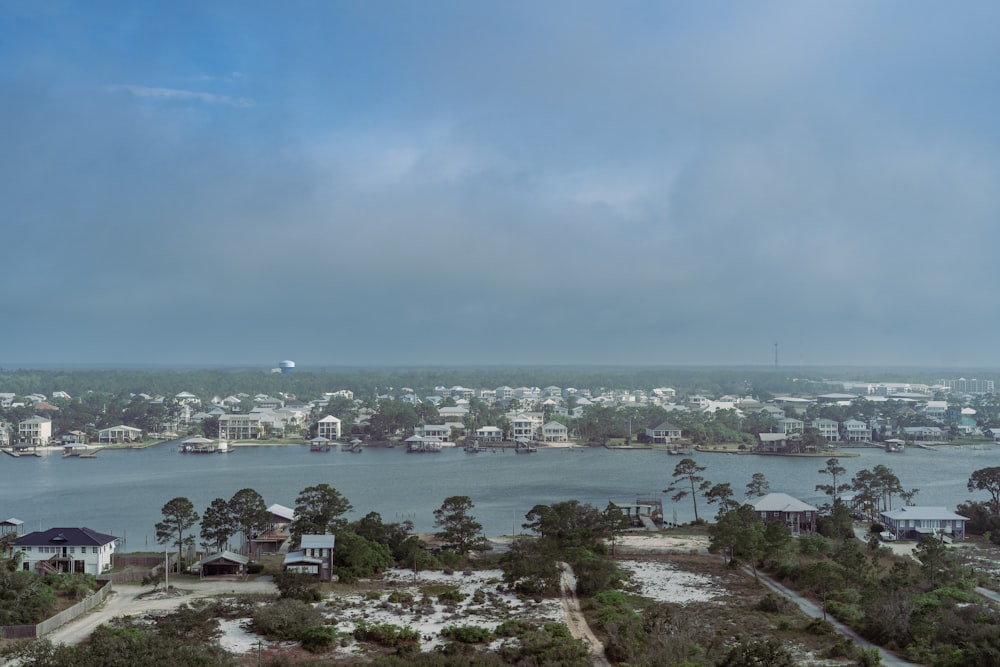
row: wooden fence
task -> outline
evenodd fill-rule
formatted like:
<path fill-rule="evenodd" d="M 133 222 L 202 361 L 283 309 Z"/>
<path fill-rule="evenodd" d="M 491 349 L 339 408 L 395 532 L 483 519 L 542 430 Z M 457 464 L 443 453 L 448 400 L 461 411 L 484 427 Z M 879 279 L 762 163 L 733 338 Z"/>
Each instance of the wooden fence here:
<path fill-rule="evenodd" d="M 64 624 L 91 610 L 101 604 L 113 590 L 113 584 L 109 581 L 105 581 L 100 589 L 90 594 L 82 601 L 35 625 L 0 626 L 0 638 L 7 639 L 24 639 L 41 637 Z"/>

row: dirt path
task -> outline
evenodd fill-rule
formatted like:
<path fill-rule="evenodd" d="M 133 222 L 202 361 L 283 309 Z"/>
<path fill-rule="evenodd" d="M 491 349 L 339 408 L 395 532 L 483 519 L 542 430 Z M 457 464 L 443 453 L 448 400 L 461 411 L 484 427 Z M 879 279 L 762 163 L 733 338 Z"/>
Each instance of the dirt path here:
<path fill-rule="evenodd" d="M 592 632 L 581 609 L 578 599 L 575 592 L 576 584 L 575 576 L 569 565 L 563 562 L 560 566 L 562 570 L 561 580 L 562 602 L 568 627 L 572 636 L 582 640 L 588 647 L 592 664 L 599 667 L 611 667 L 611 663 L 605 657 L 603 644 Z"/>
<path fill-rule="evenodd" d="M 182 581 L 178 587 L 172 589 L 172 596 L 162 592 L 150 595 L 152 588 L 125 584 L 117 585 L 106 601 L 100 606 L 49 633 L 45 638 L 56 644 L 74 645 L 86 640 L 98 626 L 118 616 L 133 615 L 142 615 L 159 612 L 168 612 L 187 602 L 200 598 L 235 593 L 275 593 L 276 589 L 270 578 L 245 582 L 228 580 Z"/>

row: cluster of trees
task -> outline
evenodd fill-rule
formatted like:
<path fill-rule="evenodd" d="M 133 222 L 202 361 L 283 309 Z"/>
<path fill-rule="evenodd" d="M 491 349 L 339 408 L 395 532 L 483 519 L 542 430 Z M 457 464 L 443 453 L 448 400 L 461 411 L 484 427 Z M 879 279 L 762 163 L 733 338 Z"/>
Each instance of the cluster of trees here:
<path fill-rule="evenodd" d="M 453 564 L 471 552 L 488 550 L 489 546 L 480 524 L 472 514 L 473 502 L 468 496 L 453 496 L 445 499 L 435 514 L 436 535 L 447 548 L 441 556 L 433 556 L 412 532 L 412 522 L 385 523 L 377 512 L 371 512 L 353 522 L 345 517 L 354 509 L 349 500 L 329 484 L 323 483 L 303 488 L 295 499 L 295 517 L 290 526 L 292 548 L 297 547 L 304 534 L 335 534 L 335 573 L 344 581 L 372 575 L 394 564 L 421 567 L 438 567 L 444 562 Z M 252 488 L 238 490 L 231 499 L 215 498 L 201 516 L 187 497 L 174 497 L 161 507 L 162 519 L 155 524 L 156 538 L 159 543 L 174 546 L 178 551 L 178 563 L 183 564 L 185 552 L 196 545 L 195 526 L 199 524 L 202 550 L 218 552 L 227 549 L 235 536 L 240 536 L 238 550 L 245 553 L 250 538 L 266 529 L 272 520 L 262 496 Z M 288 587 L 302 584 L 289 576 Z"/>

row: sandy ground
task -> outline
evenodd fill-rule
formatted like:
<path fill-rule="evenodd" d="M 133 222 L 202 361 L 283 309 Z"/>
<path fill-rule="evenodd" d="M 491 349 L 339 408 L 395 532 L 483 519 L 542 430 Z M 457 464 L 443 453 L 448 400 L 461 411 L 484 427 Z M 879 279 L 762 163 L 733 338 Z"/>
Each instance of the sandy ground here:
<path fill-rule="evenodd" d="M 179 587 L 172 589 L 171 594 L 161 591 L 151 594 L 152 588 L 125 584 L 115 586 L 114 590 L 104 604 L 46 635 L 47 639 L 57 644 L 77 644 L 85 640 L 100 625 L 116 617 L 128 615 L 136 616 L 170 611 L 185 603 L 198 598 L 235 593 L 277 593 L 276 588 L 269 578 L 263 577 L 253 581 L 212 580 L 182 581 Z"/>

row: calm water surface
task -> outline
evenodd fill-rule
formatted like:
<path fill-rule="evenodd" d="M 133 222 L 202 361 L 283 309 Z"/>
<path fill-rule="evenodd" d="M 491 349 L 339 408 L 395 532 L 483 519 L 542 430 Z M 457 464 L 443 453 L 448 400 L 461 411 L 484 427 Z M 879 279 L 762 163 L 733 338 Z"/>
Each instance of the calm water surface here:
<path fill-rule="evenodd" d="M 471 455 L 456 447 L 437 454 L 408 454 L 401 448 L 371 448 L 359 454 L 336 451 L 317 453 L 304 446 L 268 446 L 238 447 L 232 454 L 180 455 L 175 441 L 142 450 L 104 450 L 94 459 L 62 458 L 59 450 L 40 458 L 0 456 L 0 518 L 15 517 L 25 521 L 27 530 L 83 526 L 125 538 L 125 550 L 156 549 L 153 524 L 161 518 L 160 507 L 172 497 L 186 496 L 200 514 L 215 497 L 229 498 L 238 490 L 249 486 L 261 493 L 266 502 L 294 507 L 296 495 L 305 487 L 328 482 L 348 498 L 354 507 L 353 519 L 375 510 L 387 521 L 412 520 L 417 531 L 433 531 L 433 512 L 448 495 L 468 495 L 474 500 L 474 514 L 489 535 L 508 534 L 519 528 L 524 516 L 535 504 L 577 499 L 603 509 L 609 501 L 634 502 L 636 495 L 661 494 L 666 516 L 684 522 L 694 518 L 690 498 L 675 504 L 662 494 L 680 457 L 652 450 L 616 451 L 601 449 L 544 449 L 529 455 L 485 452 Z M 912 448 L 901 454 L 888 454 L 876 449 L 860 449 L 862 456 L 840 459 L 848 481 L 856 471 L 882 464 L 892 468 L 905 488 L 920 488 L 915 503 L 953 508 L 968 498 L 986 500 L 985 494 L 971 494 L 965 486 L 973 470 L 1000 464 L 1000 447 L 979 446 L 927 450 Z M 754 472 L 763 472 L 774 491 L 785 492 L 815 504 L 825 500 L 814 488 L 831 480 L 817 471 L 825 467 L 825 458 L 797 458 L 697 453 L 691 456 L 707 468 L 703 475 L 713 483 L 728 482 L 741 495 Z M 711 517 L 715 509 L 699 503 L 699 515 Z"/>

